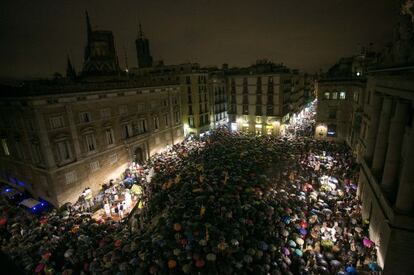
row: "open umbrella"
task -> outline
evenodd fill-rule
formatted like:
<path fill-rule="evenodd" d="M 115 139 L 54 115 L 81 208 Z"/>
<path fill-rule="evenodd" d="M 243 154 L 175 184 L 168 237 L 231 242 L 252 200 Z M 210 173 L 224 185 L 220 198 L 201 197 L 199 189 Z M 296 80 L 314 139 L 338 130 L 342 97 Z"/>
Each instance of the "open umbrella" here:
<path fill-rule="evenodd" d="M 374 242 L 373 242 L 369 239 L 366 237 L 364 237 L 363 240 L 363 245 L 366 247 L 371 248 L 374 244 Z"/>

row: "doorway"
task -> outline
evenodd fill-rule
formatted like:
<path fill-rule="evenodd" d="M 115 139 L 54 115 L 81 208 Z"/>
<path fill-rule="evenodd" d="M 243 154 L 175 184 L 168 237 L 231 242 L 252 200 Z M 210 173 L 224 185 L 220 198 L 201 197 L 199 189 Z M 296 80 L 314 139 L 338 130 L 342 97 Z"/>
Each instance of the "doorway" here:
<path fill-rule="evenodd" d="M 143 164 L 144 160 L 144 158 L 143 151 L 141 147 L 137 147 L 134 152 L 134 161 L 139 164 Z"/>

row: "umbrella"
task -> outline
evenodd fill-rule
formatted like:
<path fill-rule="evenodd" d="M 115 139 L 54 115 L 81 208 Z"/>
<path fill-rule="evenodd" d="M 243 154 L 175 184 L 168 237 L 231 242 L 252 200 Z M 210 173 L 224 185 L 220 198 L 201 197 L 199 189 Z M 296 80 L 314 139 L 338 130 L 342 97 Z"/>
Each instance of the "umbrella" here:
<path fill-rule="evenodd" d="M 69 258 L 73 255 L 74 251 L 73 249 L 69 249 L 64 253 L 64 257 L 67 258 Z"/>
<path fill-rule="evenodd" d="M 352 266 L 348 266 L 345 271 L 350 275 L 356 275 L 357 273 L 357 272 L 356 268 Z"/>
<path fill-rule="evenodd" d="M 364 237 L 363 240 L 363 244 L 364 246 L 369 248 L 373 246 L 374 244 L 374 242 L 373 242 L 369 239 L 366 237 Z"/>
<path fill-rule="evenodd" d="M 359 227 L 356 227 L 354 228 L 356 232 L 360 233 L 364 230 L 363 229 Z"/>
<path fill-rule="evenodd" d="M 296 243 L 292 240 L 288 240 L 290 241 L 288 242 L 289 246 L 294 247 L 296 247 Z"/>
<path fill-rule="evenodd" d="M 341 264 L 341 262 L 335 259 L 330 261 L 330 265 L 333 267 L 339 267 Z"/>
<path fill-rule="evenodd" d="M 296 242 L 298 245 L 303 245 L 304 244 L 304 240 L 300 238 L 298 238 L 297 237 Z"/>
<path fill-rule="evenodd" d="M 34 271 L 35 273 L 39 273 L 43 271 L 42 270 L 45 268 L 45 264 L 43 263 L 39 263 L 36 267 Z"/>
<path fill-rule="evenodd" d="M 380 271 L 380 269 L 379 265 L 375 262 L 371 262 L 368 266 L 370 270 L 375 271 Z"/>
<path fill-rule="evenodd" d="M 302 257 L 303 255 L 303 254 L 302 250 L 298 249 L 294 249 L 296 250 L 294 251 L 297 256 Z"/>

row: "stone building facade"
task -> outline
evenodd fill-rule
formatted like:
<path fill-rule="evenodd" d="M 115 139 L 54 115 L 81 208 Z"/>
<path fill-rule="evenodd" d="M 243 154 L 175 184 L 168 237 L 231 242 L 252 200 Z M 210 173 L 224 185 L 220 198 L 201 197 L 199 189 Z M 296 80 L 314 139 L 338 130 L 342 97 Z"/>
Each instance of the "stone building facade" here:
<path fill-rule="evenodd" d="M 184 135 L 182 126 L 180 89 L 177 83 L 164 83 L 145 87 L 132 85 L 124 85 L 110 85 L 84 84 L 82 91 L 76 91 L 76 87 L 65 87 L 58 90 L 19 96 L 14 95 L 0 99 L 1 111 L 0 136 L 1 140 L 0 169 L 2 180 L 18 188 L 24 188 L 33 194 L 49 201 L 58 206 L 68 201 L 73 202 L 87 186 L 95 192 L 100 189 L 100 185 L 118 177 L 131 161 L 141 162 L 166 147 L 181 141 Z"/>
<path fill-rule="evenodd" d="M 209 85 L 211 101 L 211 120 L 210 118 L 211 124 L 211 128 L 216 128 L 223 125 L 227 125 L 228 121 L 227 116 L 227 82 L 224 73 L 217 72 L 215 73 L 211 73 L 209 77 Z"/>
<path fill-rule="evenodd" d="M 193 134 L 194 135 L 199 135 L 210 130 L 211 114 L 212 101 L 209 77 L 208 71 L 200 69 L 189 73 L 180 74 L 180 79 L 182 114 L 185 135 Z"/>
<path fill-rule="evenodd" d="M 362 125 L 360 149 L 362 155 L 358 194 L 362 202 L 363 218 L 370 220 L 370 236 L 375 242 L 378 247 L 378 261 L 384 269 L 384 274 L 411 274 L 414 264 L 411 259 L 414 254 L 414 72 L 413 68 L 408 66 L 389 70 L 385 69 L 374 70 L 369 77 Z"/>

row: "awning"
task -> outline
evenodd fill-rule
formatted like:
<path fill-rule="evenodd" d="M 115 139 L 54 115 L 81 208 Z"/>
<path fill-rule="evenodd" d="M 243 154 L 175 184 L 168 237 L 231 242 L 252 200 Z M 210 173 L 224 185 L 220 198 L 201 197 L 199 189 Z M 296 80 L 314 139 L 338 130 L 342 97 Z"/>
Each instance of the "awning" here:
<path fill-rule="evenodd" d="M 27 206 L 25 207 L 31 208 L 39 204 L 40 204 L 40 202 L 34 199 L 30 198 L 28 199 L 26 199 L 21 202 L 20 205 Z"/>

